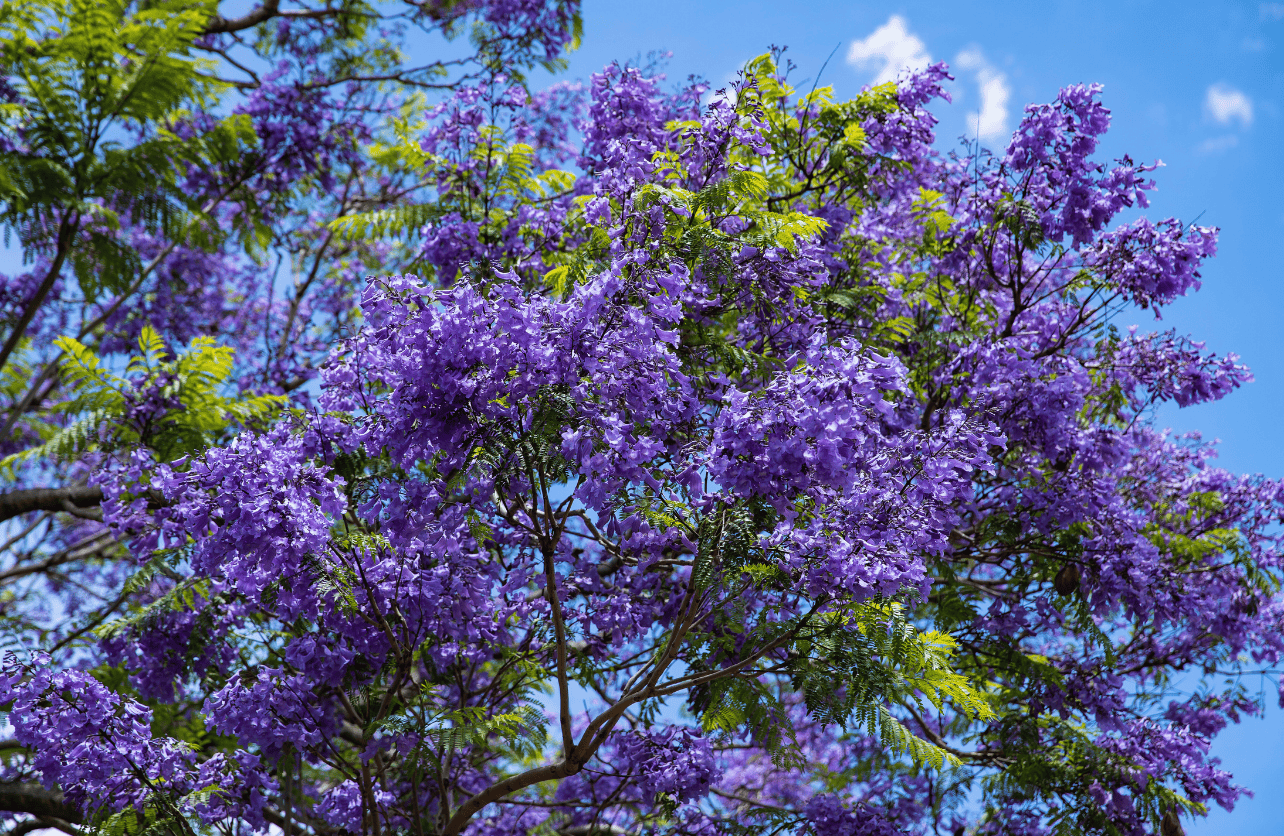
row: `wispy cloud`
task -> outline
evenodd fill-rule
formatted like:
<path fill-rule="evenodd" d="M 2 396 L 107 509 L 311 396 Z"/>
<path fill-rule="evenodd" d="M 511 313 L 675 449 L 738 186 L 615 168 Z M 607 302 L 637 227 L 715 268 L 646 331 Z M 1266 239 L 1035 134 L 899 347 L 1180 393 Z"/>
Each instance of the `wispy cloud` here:
<path fill-rule="evenodd" d="M 1223 83 L 1210 85 L 1206 93 L 1204 105 L 1205 112 L 1218 124 L 1228 125 L 1235 121 L 1239 122 L 1241 128 L 1248 128 L 1253 122 L 1253 104 L 1251 99 L 1243 92 Z"/>
<path fill-rule="evenodd" d="M 933 62 L 923 41 L 911 32 L 905 18 L 894 14 L 885 23 L 864 39 L 852 42 L 847 55 L 847 63 L 859 69 L 877 68 L 878 72 L 873 83 L 878 84 L 894 80 L 901 71 L 907 69 L 913 70 L 926 68 Z"/>
<path fill-rule="evenodd" d="M 988 61 L 979 47 L 968 47 L 956 56 L 954 66 L 959 70 L 973 72 L 980 91 L 980 110 L 968 114 L 968 135 L 984 141 L 1006 140 L 1009 130 L 1007 122 L 1008 114 L 1008 103 L 1011 96 L 1011 90 L 1005 74 L 999 71 Z"/>
<path fill-rule="evenodd" d="M 1284 19 L 1284 3 L 1274 2 L 1260 4 L 1260 13 L 1263 20 L 1279 20 Z"/>
<path fill-rule="evenodd" d="M 1208 139 L 1201 143 L 1198 147 L 1199 151 L 1205 153 L 1214 153 L 1224 151 L 1237 146 L 1240 138 L 1234 134 L 1227 134 L 1220 136 Z"/>

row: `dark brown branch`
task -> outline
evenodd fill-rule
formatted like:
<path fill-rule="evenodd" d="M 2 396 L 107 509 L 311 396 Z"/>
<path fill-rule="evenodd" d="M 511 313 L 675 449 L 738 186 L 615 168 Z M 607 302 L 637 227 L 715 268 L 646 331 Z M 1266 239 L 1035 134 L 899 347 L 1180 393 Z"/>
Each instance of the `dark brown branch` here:
<path fill-rule="evenodd" d="M 299 19 L 323 19 L 345 15 L 354 16 L 375 17 L 369 14 L 349 9 L 328 7 L 320 9 L 307 9 L 279 10 L 280 0 L 268 0 L 264 4 L 252 10 L 244 16 L 230 19 L 216 15 L 205 28 L 204 34 L 232 33 L 251 28 L 274 18 Z"/>
<path fill-rule="evenodd" d="M 31 511 L 68 512 L 81 516 L 91 516 L 91 510 L 103 501 L 103 492 L 99 486 L 73 486 L 60 488 L 36 488 L 13 491 L 0 495 L 0 522 Z"/>
<path fill-rule="evenodd" d="M 582 762 L 563 761 L 539 767 L 510 777 L 491 786 L 468 799 L 454 814 L 442 829 L 443 836 L 456 836 L 476 813 L 488 804 L 499 800 L 509 794 L 545 781 L 561 779 L 577 773 L 584 767 Z"/>
<path fill-rule="evenodd" d="M 3 834 L 3 836 L 25 836 L 25 834 L 41 829 L 46 828 L 48 825 L 39 818 L 33 818 L 17 823 L 10 829 Z"/>
<path fill-rule="evenodd" d="M 56 253 L 42 283 L 28 300 L 12 331 L 0 351 L 0 368 L 4 367 L 12 353 L 18 346 L 33 318 L 60 276 L 62 267 L 70 252 L 74 237 L 79 227 L 79 216 L 69 215 L 63 218 L 60 224 L 56 240 Z"/>
<path fill-rule="evenodd" d="M 61 831 L 69 836 L 86 836 L 83 831 L 67 820 L 55 817 L 37 817 L 36 821 L 45 829 L 52 829 Z"/>
<path fill-rule="evenodd" d="M 37 784 L 0 784 L 0 809 L 7 812 L 26 813 L 36 816 L 57 819 L 73 823 L 79 823 L 83 820 L 81 812 L 65 801 L 61 792 L 50 791 Z"/>
<path fill-rule="evenodd" d="M 85 508 L 79 507 L 68 499 L 63 499 L 61 504 L 63 511 L 78 518 L 101 522 L 103 518 L 101 509 L 95 507 Z"/>
<path fill-rule="evenodd" d="M 6 570 L 0 571 L 0 582 L 6 582 L 15 578 L 47 571 L 67 563 L 95 556 L 116 545 L 116 541 L 112 538 L 110 532 L 103 531 L 82 540 L 71 547 L 55 553 L 38 562 L 26 564 L 20 562 Z M 5 748 L 5 742 L 0 740 L 0 752 Z"/>
<path fill-rule="evenodd" d="M 204 34 L 231 33 L 251 28 L 272 18 L 277 15 L 279 7 L 279 0 L 268 0 L 262 5 L 253 9 L 244 16 L 229 19 L 216 14 L 209 22 L 204 30 Z"/>

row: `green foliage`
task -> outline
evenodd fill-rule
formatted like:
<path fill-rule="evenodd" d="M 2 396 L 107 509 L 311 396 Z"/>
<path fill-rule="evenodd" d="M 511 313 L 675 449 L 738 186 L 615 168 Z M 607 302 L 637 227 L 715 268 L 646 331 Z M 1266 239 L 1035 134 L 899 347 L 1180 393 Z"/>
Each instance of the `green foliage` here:
<path fill-rule="evenodd" d="M 165 0 L 136 7 L 121 0 L 37 0 L 0 6 L 0 60 L 18 95 L 17 101 L 0 106 L 0 124 L 11 137 L 22 131 L 19 148 L 0 155 L 0 223 L 16 233 L 26 256 L 55 251 L 70 261 L 83 293 L 89 299 L 103 291 L 120 292 L 130 285 L 142 266 L 135 249 L 117 233 L 126 222 L 169 239 L 207 243 L 221 234 L 200 206 L 201 196 L 186 193 L 180 182 L 188 165 L 207 165 L 241 151 L 249 129 L 244 118 L 226 120 L 212 131 L 188 141 L 169 129 L 188 107 L 211 106 L 223 88 L 205 74 L 206 63 L 191 56 L 191 45 L 212 13 L 212 5 L 184 0 Z"/>
<path fill-rule="evenodd" d="M 692 585 L 701 591 L 716 587 L 731 597 L 732 605 L 721 610 L 715 631 L 688 636 L 695 653 L 708 659 L 698 670 L 714 671 L 722 659 L 734 658 L 738 651 L 726 637 L 750 633 L 746 646 L 783 645 L 787 650 L 786 672 L 814 718 L 823 724 L 864 730 L 892 752 L 938 769 L 959 763 L 958 758 L 937 744 L 914 735 L 889 710 L 889 706 L 921 713 L 929 708 L 983 721 L 995 718 L 991 697 L 951 666 L 956 641 L 945 632 L 919 630 L 907 620 L 905 606 L 891 600 L 821 606 L 814 613 L 777 622 L 747 622 L 745 608 L 733 604 L 738 593 L 751 587 L 788 589 L 792 582 L 788 575 L 771 561 L 771 554 L 758 545 L 760 532 L 770 530 L 775 518 L 769 506 L 748 503 L 722 510 L 700 521 L 695 531 L 698 550 L 692 569 Z M 785 707 L 771 689 L 753 677 L 727 677 L 699 686 L 690 701 L 706 731 L 732 737 L 744 730 L 752 734 L 781 766 L 800 765 Z M 648 507 L 647 516 L 659 522 L 669 516 Z"/>
<path fill-rule="evenodd" d="M 479 706 L 467 706 L 447 711 L 434 711 L 425 714 L 417 709 L 442 704 L 435 693 L 428 689 L 404 712 L 392 715 L 373 724 L 369 731 L 383 731 L 395 734 L 416 733 L 427 745 L 421 744 L 418 750 L 419 757 L 436 765 L 456 750 L 467 747 L 496 751 L 519 761 L 535 758 L 543 753 L 547 744 L 547 731 L 542 711 L 530 705 L 520 705 L 512 711 L 494 714 Z"/>
<path fill-rule="evenodd" d="M 274 416 L 286 403 L 282 395 L 232 396 L 221 394 L 234 366 L 231 348 L 218 346 L 213 338 L 197 336 L 183 353 L 171 358 L 159 334 L 151 327 L 144 327 L 139 339 L 139 354 L 129 359 L 124 375 L 114 374 L 91 349 L 73 338 L 61 338 L 57 343 L 64 353 L 61 367 L 70 397 L 56 411 L 68 421 L 62 426 L 48 422 L 42 427 L 43 443 L 3 459 L 0 468 L 12 473 L 18 465 L 43 459 L 68 460 L 92 450 L 111 450 L 140 445 L 151 448 L 163 462 L 204 450 L 237 425 L 259 424 Z"/>
<path fill-rule="evenodd" d="M 791 672 L 812 714 L 824 722 L 864 728 L 892 751 L 908 753 L 914 760 L 939 768 L 946 763 L 957 765 L 957 758 L 934 743 L 920 739 L 903 726 L 886 708 L 891 704 L 922 712 L 929 706 L 939 711 L 947 707 L 973 719 L 988 720 L 995 716 L 988 696 L 974 687 L 965 676 L 953 670 L 950 659 L 956 646 L 954 638 L 936 631 L 918 631 L 906 620 L 904 608 L 898 603 L 863 603 L 825 613 L 812 628 L 801 634 Z"/>
<path fill-rule="evenodd" d="M 794 203 L 809 203 L 818 209 L 824 203 L 858 202 L 865 198 L 868 169 L 873 157 L 867 152 L 863 122 L 869 118 L 882 118 L 898 110 L 895 84 L 884 84 L 864 91 L 851 101 L 836 101 L 832 87 L 817 87 L 802 96 L 780 76 L 777 54 L 767 53 L 748 61 L 744 71 L 749 85 L 737 106 L 746 112 L 754 110 L 773 153 L 758 165 L 764 168 L 769 195 L 791 195 Z M 801 120 L 796 109 L 803 104 L 813 109 L 814 115 Z M 746 148 L 744 163 L 754 161 Z M 770 202 L 784 202 L 778 196 Z"/>
<path fill-rule="evenodd" d="M 401 202 L 396 207 L 346 215 L 330 222 L 329 228 L 347 241 L 392 240 L 404 246 L 403 255 L 410 260 L 410 269 L 428 271 L 430 266 L 419 262 L 408 244 L 423 227 L 453 213 L 479 224 L 478 236 L 482 242 L 499 240 L 512 218 L 514 206 L 566 193 L 574 182 L 574 174 L 559 170 L 536 171 L 536 150 L 527 143 L 507 141 L 498 126 L 482 126 L 478 141 L 461 160 L 424 151 L 417 137 L 424 128 L 422 98 L 412 96 L 393 125 L 390 136 L 369 146 L 368 152 L 377 169 L 391 176 L 409 176 L 419 180 L 438 184 L 432 200 L 425 202 Z M 442 276 L 443 281 L 453 280 L 455 276 Z"/>
<path fill-rule="evenodd" d="M 444 212 L 437 204 L 404 204 L 396 207 L 340 217 L 330 223 L 330 228 L 343 237 L 357 240 L 401 236 L 414 233 L 426 224 L 439 218 Z"/>
<path fill-rule="evenodd" d="M 92 631 L 97 638 L 105 639 L 152 625 L 169 613 L 191 610 L 197 607 L 199 599 L 209 600 L 210 583 L 207 578 L 180 582 L 149 603 L 137 607 L 127 615 L 99 626 Z M 150 578 L 150 572 L 140 572 L 131 577 L 124 591 L 133 592 L 142 589 Z"/>

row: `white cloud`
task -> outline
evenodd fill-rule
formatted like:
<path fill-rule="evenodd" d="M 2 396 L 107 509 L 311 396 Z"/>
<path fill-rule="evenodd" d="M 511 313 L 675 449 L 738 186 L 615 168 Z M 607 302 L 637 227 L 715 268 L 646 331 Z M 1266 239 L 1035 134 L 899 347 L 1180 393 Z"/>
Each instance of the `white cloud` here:
<path fill-rule="evenodd" d="M 1205 153 L 1214 153 L 1224 151 L 1234 147 L 1238 145 L 1239 137 L 1234 134 L 1228 134 L 1204 140 L 1198 147 L 1199 151 Z"/>
<path fill-rule="evenodd" d="M 847 63 L 860 69 L 879 68 L 873 83 L 878 84 L 895 80 L 899 72 L 906 69 L 916 70 L 928 67 L 933 62 L 923 41 L 909 30 L 906 20 L 898 15 L 892 15 L 888 21 L 864 39 L 852 42 L 847 55 Z"/>
<path fill-rule="evenodd" d="M 1279 20 L 1284 19 L 1284 3 L 1274 2 L 1260 4 L 1260 10 L 1262 19 L 1273 20 Z"/>
<path fill-rule="evenodd" d="M 740 79 L 741 71 L 732 71 L 725 74 L 721 84 L 715 86 L 711 85 L 704 94 L 703 101 L 705 106 L 718 102 L 725 102 L 734 106 L 738 98 L 735 91 L 735 83 Z M 748 60 L 741 62 L 740 67 L 747 66 Z"/>
<path fill-rule="evenodd" d="M 1206 113 L 1219 124 L 1226 125 L 1237 120 L 1242 128 L 1248 128 L 1253 120 L 1253 105 L 1251 99 L 1241 91 L 1221 82 L 1210 86 L 1207 90 L 1204 105 Z"/>
<path fill-rule="evenodd" d="M 954 64 L 957 69 L 974 72 L 979 89 L 981 102 L 979 111 L 968 114 L 968 136 L 987 141 L 1006 140 L 1009 129 L 1007 123 L 1008 107 L 1011 91 L 1005 74 L 1001 73 L 987 60 L 979 47 L 968 47 L 956 56 Z"/>

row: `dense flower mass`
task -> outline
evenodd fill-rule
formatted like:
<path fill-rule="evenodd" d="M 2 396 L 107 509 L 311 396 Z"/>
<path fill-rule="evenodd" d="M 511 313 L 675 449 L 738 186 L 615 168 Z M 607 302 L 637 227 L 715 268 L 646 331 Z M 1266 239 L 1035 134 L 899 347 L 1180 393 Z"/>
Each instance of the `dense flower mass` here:
<path fill-rule="evenodd" d="M 617 751 L 624 764 L 635 770 L 637 789 L 645 800 L 662 794 L 679 801 L 687 801 L 705 796 L 718 777 L 715 770 L 713 753 L 707 740 L 687 728 L 672 727 L 658 734 L 626 732 L 616 744 Z"/>
<path fill-rule="evenodd" d="M 25 665 L 10 653 L 3 661 L 0 677 L 12 707 L 15 740 L 37 753 L 33 761 L 47 788 L 64 787 L 69 801 L 85 811 L 143 809 L 153 797 L 156 786 L 163 786 L 180 800 L 183 810 L 210 824 L 230 817 L 241 818 L 255 828 L 267 827 L 261 809 L 276 785 L 264 775 L 260 758 L 242 750 L 217 754 L 199 763 L 191 746 L 180 740 L 152 737 L 153 710 L 109 689 L 96 679 L 76 670 L 50 670 L 48 655 L 38 655 Z"/>
<path fill-rule="evenodd" d="M 1178 833 L 1181 821 L 1244 793 L 1207 752 L 1212 736 L 1260 708 L 1239 679 L 1277 666 L 1284 644 L 1279 533 L 1284 485 L 1213 468 L 1211 446 L 1152 426 L 1154 405 L 1216 401 L 1252 378 L 1244 366 L 1182 335 L 1113 324 L 1197 289 L 1217 231 L 1172 220 L 1117 222 L 1122 211 L 1144 208 L 1154 166 L 1094 158 L 1110 119 L 1096 86 L 1070 86 L 1053 103 L 1030 107 L 1004 153 L 938 153 L 931 106 L 949 75 L 942 64 L 838 102 L 828 88 L 796 93 L 772 53 L 751 61 L 733 87 L 707 104 L 702 82 L 669 91 L 653 68 L 612 65 L 587 83 L 529 94 L 514 59 L 552 60 L 578 27 L 573 4 L 522 1 L 414 5 L 412 18 L 452 36 L 470 26 L 479 66 L 432 106 L 413 96 L 379 105 L 335 44 L 360 35 L 326 29 L 327 11 L 275 20 L 264 39 L 299 48 L 250 88 L 228 124 L 201 112 L 174 128 L 184 142 L 221 130 L 256 149 L 244 169 L 185 163 L 184 189 L 225 192 L 210 217 L 246 226 L 245 261 L 221 238 L 170 246 L 157 224 L 129 233 L 146 258 L 146 306 L 111 308 L 102 342 L 61 341 L 65 415 L 17 433 L 55 441 L 8 462 L 89 482 L 46 503 L 78 526 L 44 567 L 80 566 L 57 602 L 75 616 L 86 587 L 105 596 L 81 626 L 42 629 L 48 613 L 20 600 L 4 605 L 46 656 L 6 656 L 0 680 L 16 738 L 0 789 L 0 807 L 99 828 L 309 834 L 804 834 L 834 836 Z M 294 293 L 282 302 L 254 242 L 274 207 L 298 212 L 274 245 L 300 270 Z M 234 327 L 238 366 L 198 337 L 203 330 Z M 201 48 L 229 49 L 238 23 L 220 18 L 199 37 Z M 18 307 L 38 282 L 33 273 L 7 283 L 0 304 Z M 67 332 L 67 306 L 53 306 L 31 333 Z M 116 378 L 98 358 L 133 351 L 141 351 Z M 1231 677 L 1180 695 L 1204 671 Z M 219 279 L 179 286 L 183 270 Z"/>
<path fill-rule="evenodd" d="M 816 795 L 807 804 L 806 815 L 817 836 L 893 836 L 897 831 L 890 822 L 865 808 L 845 809 L 834 795 Z"/>

